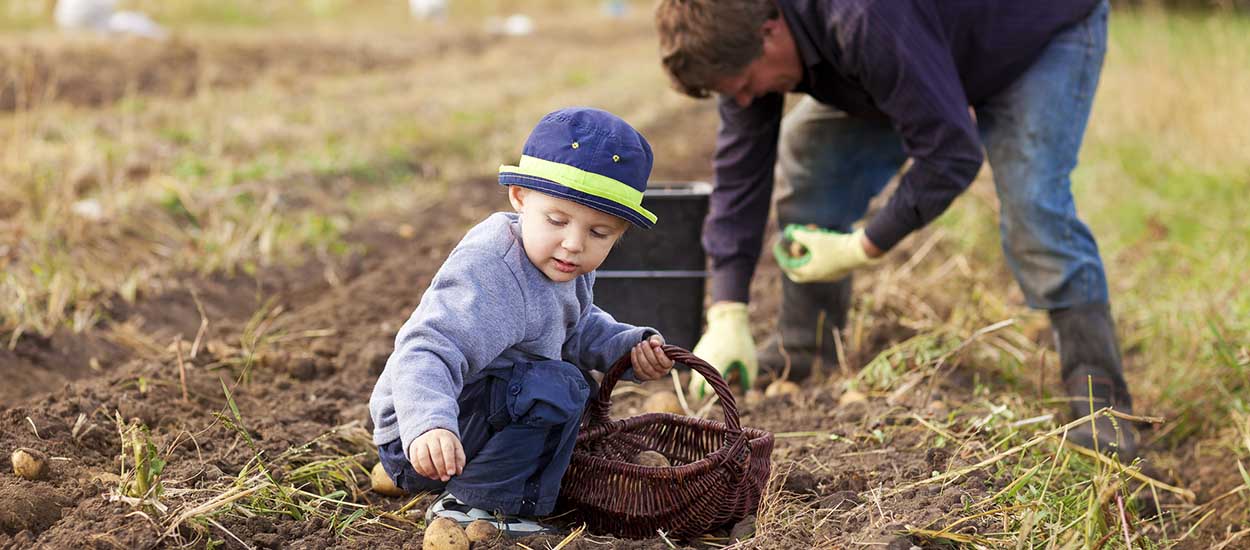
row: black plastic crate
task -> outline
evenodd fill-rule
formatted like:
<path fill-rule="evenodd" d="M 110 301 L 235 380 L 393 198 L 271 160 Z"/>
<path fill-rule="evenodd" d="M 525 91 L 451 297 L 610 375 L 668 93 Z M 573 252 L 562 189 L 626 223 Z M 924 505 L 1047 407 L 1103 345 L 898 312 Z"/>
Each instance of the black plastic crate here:
<path fill-rule="evenodd" d="M 702 333 L 704 292 L 707 277 L 705 256 L 701 243 L 701 229 L 707 210 L 711 186 L 704 182 L 652 182 L 644 196 L 643 206 L 658 216 L 658 223 L 650 230 L 630 229 L 598 270 L 594 292 L 596 304 L 622 322 L 653 327 L 661 332 L 669 343 L 690 349 Z"/>

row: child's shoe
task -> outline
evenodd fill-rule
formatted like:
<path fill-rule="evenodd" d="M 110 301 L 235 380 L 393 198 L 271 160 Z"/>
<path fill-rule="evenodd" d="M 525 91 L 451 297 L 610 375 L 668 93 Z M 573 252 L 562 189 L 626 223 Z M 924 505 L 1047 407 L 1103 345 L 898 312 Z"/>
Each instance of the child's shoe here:
<path fill-rule="evenodd" d="M 450 519 L 457 522 L 462 528 L 476 520 L 484 520 L 492 524 L 503 534 L 510 537 L 521 537 L 535 535 L 556 534 L 557 530 L 551 526 L 545 525 L 534 520 L 515 516 L 497 515 L 485 510 L 473 507 L 463 502 L 448 492 L 443 492 L 428 509 L 426 515 L 427 523 L 438 517 Z"/>

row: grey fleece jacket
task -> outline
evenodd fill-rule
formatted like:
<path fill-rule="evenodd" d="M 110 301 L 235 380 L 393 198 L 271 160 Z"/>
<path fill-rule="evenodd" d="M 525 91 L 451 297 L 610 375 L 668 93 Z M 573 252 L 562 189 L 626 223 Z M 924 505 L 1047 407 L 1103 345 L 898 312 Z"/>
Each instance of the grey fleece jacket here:
<path fill-rule="evenodd" d="M 430 429 L 443 428 L 458 436 L 458 397 L 463 387 L 481 379 L 485 370 L 510 367 L 517 362 L 559 358 L 585 369 L 604 370 L 636 344 L 657 331 L 620 323 L 592 303 L 593 272 L 561 284 L 548 279 L 528 258 L 523 249 L 518 215 L 500 212 L 492 215 L 469 231 L 436 274 L 417 307 L 396 336 L 395 347 L 370 397 L 370 411 L 374 425 L 373 441 L 380 446 L 400 437 L 406 451 L 413 440 Z"/>

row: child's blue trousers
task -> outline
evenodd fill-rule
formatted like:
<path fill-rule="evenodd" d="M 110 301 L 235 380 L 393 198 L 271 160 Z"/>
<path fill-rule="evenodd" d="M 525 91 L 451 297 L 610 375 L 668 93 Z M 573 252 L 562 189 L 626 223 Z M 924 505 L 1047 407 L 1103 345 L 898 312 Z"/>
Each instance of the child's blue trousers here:
<path fill-rule="evenodd" d="M 582 413 L 590 393 L 590 381 L 577 366 L 562 361 L 517 362 L 511 369 L 495 369 L 486 377 L 464 387 L 458 400 L 460 409 L 458 424 L 466 457 L 464 472 L 445 483 L 420 476 L 410 464 L 400 439 L 379 446 L 382 466 L 400 488 L 410 492 L 438 491 L 444 488 L 463 502 L 474 507 L 511 515 L 547 515 L 553 511 L 559 492 L 561 479 L 570 462 Z"/>

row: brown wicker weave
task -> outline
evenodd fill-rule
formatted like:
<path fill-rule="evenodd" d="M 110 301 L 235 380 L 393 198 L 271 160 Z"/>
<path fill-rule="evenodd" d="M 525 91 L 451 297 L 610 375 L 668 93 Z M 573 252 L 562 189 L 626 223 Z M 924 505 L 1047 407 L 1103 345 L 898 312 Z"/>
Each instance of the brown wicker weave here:
<path fill-rule="evenodd" d="M 629 353 L 616 362 L 604 378 L 597 399 L 592 399 L 569 467 L 562 481 L 561 504 L 594 532 L 629 538 L 656 537 L 658 529 L 671 536 L 691 538 L 721 526 L 730 525 L 756 510 L 769 475 L 773 435 L 759 429 L 741 428 L 733 395 L 718 371 L 683 348 L 669 345 L 663 348 L 668 357 L 692 368 L 706 377 L 719 399 L 725 415 L 725 423 L 665 413 L 650 413 L 618 421 L 609 420 L 610 396 L 621 375 L 631 366 Z M 644 467 L 628 462 L 645 450 L 658 451 L 670 460 L 672 467 Z"/>

